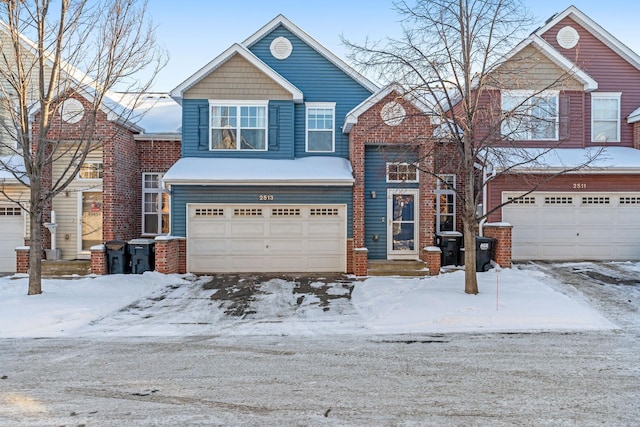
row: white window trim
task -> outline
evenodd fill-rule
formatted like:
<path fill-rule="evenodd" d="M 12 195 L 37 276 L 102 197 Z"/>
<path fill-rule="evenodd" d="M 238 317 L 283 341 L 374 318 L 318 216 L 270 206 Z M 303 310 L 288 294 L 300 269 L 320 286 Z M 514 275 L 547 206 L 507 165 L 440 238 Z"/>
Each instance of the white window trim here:
<path fill-rule="evenodd" d="M 527 98 L 527 101 L 532 98 L 537 97 L 555 98 L 556 104 L 555 135 L 553 138 L 531 138 L 530 131 L 526 131 L 529 137 L 521 141 L 559 141 L 559 124 L 560 118 L 559 91 L 555 90 L 545 90 L 540 92 L 533 90 L 501 90 L 501 111 L 502 109 L 502 95 L 514 96 L 518 96 Z"/>
<path fill-rule="evenodd" d="M 591 95 L 591 143 L 614 142 L 620 142 L 621 140 L 621 92 L 592 92 Z M 594 99 L 609 99 L 617 101 L 618 116 L 616 120 L 617 124 L 617 136 L 615 140 L 607 141 L 600 141 L 596 140 L 594 133 Z"/>
<path fill-rule="evenodd" d="M 104 166 L 103 161 L 97 160 L 93 160 L 95 161 L 87 160 L 89 161 L 84 161 L 81 166 L 85 164 L 101 164 L 102 166 L 102 173 L 104 177 Z M 104 178 L 84 178 L 80 176 L 80 169 L 76 177 L 78 180 L 87 181 L 100 181 Z"/>
<path fill-rule="evenodd" d="M 150 233 L 145 230 L 145 216 L 147 213 L 145 210 L 145 194 L 158 194 L 157 202 L 158 204 L 157 209 L 155 213 L 157 217 L 158 224 L 158 230 L 161 231 L 162 227 L 162 194 L 168 193 L 164 186 L 162 179 L 165 173 L 157 172 L 144 172 L 142 175 L 142 197 L 141 204 L 142 202 L 141 216 L 142 223 L 141 225 L 142 235 L 151 236 L 164 235 L 168 233 Z M 158 188 L 145 188 L 145 177 L 151 175 L 158 175 Z M 169 196 L 168 203 L 169 221 L 171 214 L 171 199 Z M 150 214 L 154 212 L 149 212 Z"/>
<path fill-rule="evenodd" d="M 434 193 L 437 195 L 443 194 L 448 195 L 453 195 L 453 214 L 452 212 L 453 220 L 453 230 L 456 230 L 457 211 L 456 194 L 455 190 L 457 187 L 457 178 L 455 174 L 440 174 L 436 180 L 437 184 L 436 189 Z M 439 233 L 441 223 L 440 204 L 440 198 L 436 196 L 436 229 Z M 447 189 L 443 188 L 443 183 L 439 177 L 447 177 L 449 176 L 453 177 L 453 189 Z"/>
<path fill-rule="evenodd" d="M 305 151 L 309 153 L 331 153 L 335 152 L 335 138 L 336 116 L 335 110 L 336 102 L 306 102 L 305 105 Z M 332 138 L 332 145 L 331 150 L 327 151 L 321 151 L 317 150 L 309 151 L 309 134 L 310 130 L 308 128 L 308 113 L 310 108 L 318 108 L 331 109 L 333 113 L 333 125 L 331 130 Z"/>
<path fill-rule="evenodd" d="M 268 151 L 269 117 L 268 101 L 262 100 L 221 100 L 209 99 L 209 113 L 208 136 L 208 141 L 209 151 L 218 152 L 233 152 L 240 151 L 245 152 Z M 223 149 L 217 148 L 215 149 L 212 147 L 211 134 L 212 127 L 211 122 L 211 111 L 212 107 L 240 107 L 244 106 L 263 107 L 265 108 L 265 149 L 242 149 L 240 141 L 239 140 L 235 149 Z M 240 123 L 240 111 L 238 108 L 238 117 L 237 115 L 238 127 L 235 129 L 240 129 L 239 125 Z"/>
<path fill-rule="evenodd" d="M 386 168 L 385 177 L 387 183 L 419 183 L 419 173 L 418 164 L 409 162 L 386 162 Z M 389 177 L 389 167 L 393 165 L 395 166 L 400 165 L 414 166 L 415 168 L 416 176 L 415 180 L 391 180 Z"/>

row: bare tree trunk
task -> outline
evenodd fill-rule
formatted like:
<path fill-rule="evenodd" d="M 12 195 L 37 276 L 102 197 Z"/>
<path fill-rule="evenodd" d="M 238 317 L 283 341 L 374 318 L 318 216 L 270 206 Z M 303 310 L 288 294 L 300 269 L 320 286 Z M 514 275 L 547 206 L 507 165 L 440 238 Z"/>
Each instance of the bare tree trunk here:
<path fill-rule="evenodd" d="M 463 161 L 465 165 L 463 173 L 465 174 L 465 182 L 463 206 L 463 228 L 465 252 L 465 293 L 470 294 L 479 294 L 476 269 L 476 254 L 475 237 L 477 233 L 477 228 L 476 211 L 474 190 L 475 188 L 475 180 L 474 157 L 468 154 Z M 465 142 L 465 150 L 471 151 L 470 143 Z"/>
<path fill-rule="evenodd" d="M 30 241 L 29 264 L 29 274 L 28 295 L 42 294 L 42 274 L 41 270 L 42 262 L 42 211 L 40 199 L 41 196 L 40 191 L 41 183 L 38 181 L 31 183 L 31 194 L 30 201 L 31 205 L 30 216 Z"/>

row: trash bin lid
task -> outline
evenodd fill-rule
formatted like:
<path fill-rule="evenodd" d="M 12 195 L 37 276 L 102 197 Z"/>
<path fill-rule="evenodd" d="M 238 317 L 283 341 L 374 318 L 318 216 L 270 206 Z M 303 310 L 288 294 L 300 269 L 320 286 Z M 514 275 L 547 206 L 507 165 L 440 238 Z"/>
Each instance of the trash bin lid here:
<path fill-rule="evenodd" d="M 127 243 L 128 242 L 115 240 L 113 241 L 109 241 L 105 243 L 105 245 L 108 250 L 112 250 L 116 251 L 121 250 L 125 245 L 126 247 Z"/>
<path fill-rule="evenodd" d="M 134 245 L 147 244 L 147 245 L 156 243 L 154 239 L 149 239 L 139 238 L 137 239 L 133 239 L 128 242 L 130 245 Z"/>
<path fill-rule="evenodd" d="M 441 231 L 436 233 L 437 236 L 441 236 L 462 237 L 462 233 L 457 231 Z"/>

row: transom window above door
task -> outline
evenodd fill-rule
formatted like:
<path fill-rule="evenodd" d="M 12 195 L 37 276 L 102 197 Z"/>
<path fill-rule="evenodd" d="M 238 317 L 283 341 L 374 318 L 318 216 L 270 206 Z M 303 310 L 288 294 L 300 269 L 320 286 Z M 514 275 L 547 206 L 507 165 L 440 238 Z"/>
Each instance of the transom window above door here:
<path fill-rule="evenodd" d="M 210 101 L 210 150 L 267 150 L 267 102 L 253 101 L 244 102 Z"/>
<path fill-rule="evenodd" d="M 386 178 L 387 182 L 394 183 L 398 183 L 402 182 L 407 183 L 418 183 L 418 172 L 417 165 L 414 164 L 401 162 L 397 163 L 393 162 L 394 163 L 386 163 Z"/>

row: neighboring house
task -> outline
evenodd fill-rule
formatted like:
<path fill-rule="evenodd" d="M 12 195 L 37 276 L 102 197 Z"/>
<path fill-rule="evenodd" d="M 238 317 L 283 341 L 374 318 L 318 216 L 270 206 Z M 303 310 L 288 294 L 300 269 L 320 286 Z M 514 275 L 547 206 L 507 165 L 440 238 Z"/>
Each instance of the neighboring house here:
<path fill-rule="evenodd" d="M 229 272 L 351 272 L 354 268 L 354 252 L 364 244 L 362 221 L 362 177 L 353 175 L 350 160 L 350 136 L 344 128 L 348 113 L 377 91 L 377 87 L 283 16 L 279 15 L 242 43 L 233 45 L 172 91 L 171 96 L 182 105 L 182 157 L 165 175 L 164 182 L 171 191 L 171 235 L 186 237 L 186 262 L 188 271 L 198 273 Z"/>
<path fill-rule="evenodd" d="M 548 180 L 533 192 L 504 207 L 490 216 L 489 221 L 496 222 L 505 221 L 513 225 L 513 260 L 619 260 L 640 258 L 640 57 L 586 15 L 573 6 L 551 18 L 513 51 L 503 65 L 536 58 L 526 75 L 519 74 L 511 89 L 500 93 L 503 110 L 508 110 L 555 79 L 563 80 L 561 86 L 537 95 L 533 100 L 542 108 L 529 110 L 533 126 L 523 129 L 515 129 L 508 120 L 503 124 L 503 131 L 516 131 L 510 135 L 520 147 L 530 149 L 529 153 L 552 148 L 537 164 L 522 167 L 488 183 L 486 205 L 489 209 L 511 199 L 520 197 L 531 188 L 531 176 L 538 182 Z M 589 167 L 550 179 L 553 173 L 575 167 L 600 150 L 599 156 Z"/>
<path fill-rule="evenodd" d="M 112 240 L 128 240 L 140 237 L 155 237 L 169 232 L 169 195 L 162 185 L 162 176 L 180 156 L 180 108 L 167 94 L 112 94 L 98 113 L 94 137 L 96 148 L 90 152 L 79 173 L 65 191 L 53 199 L 51 210 L 55 212 L 56 234 L 56 248 L 61 250 L 62 259 L 89 259 L 91 247 Z M 73 146 L 74 136 L 83 129 L 83 110 L 89 109 L 88 100 L 78 95 L 64 102 L 73 104 L 73 110 L 78 114 L 54 121 L 48 136 Z M 50 179 L 55 180 L 68 173 L 69 159 L 63 157 L 53 164 Z M 45 250 L 50 247 L 50 233 L 45 232 Z M 38 122 L 36 113 L 33 128 L 37 131 Z"/>

